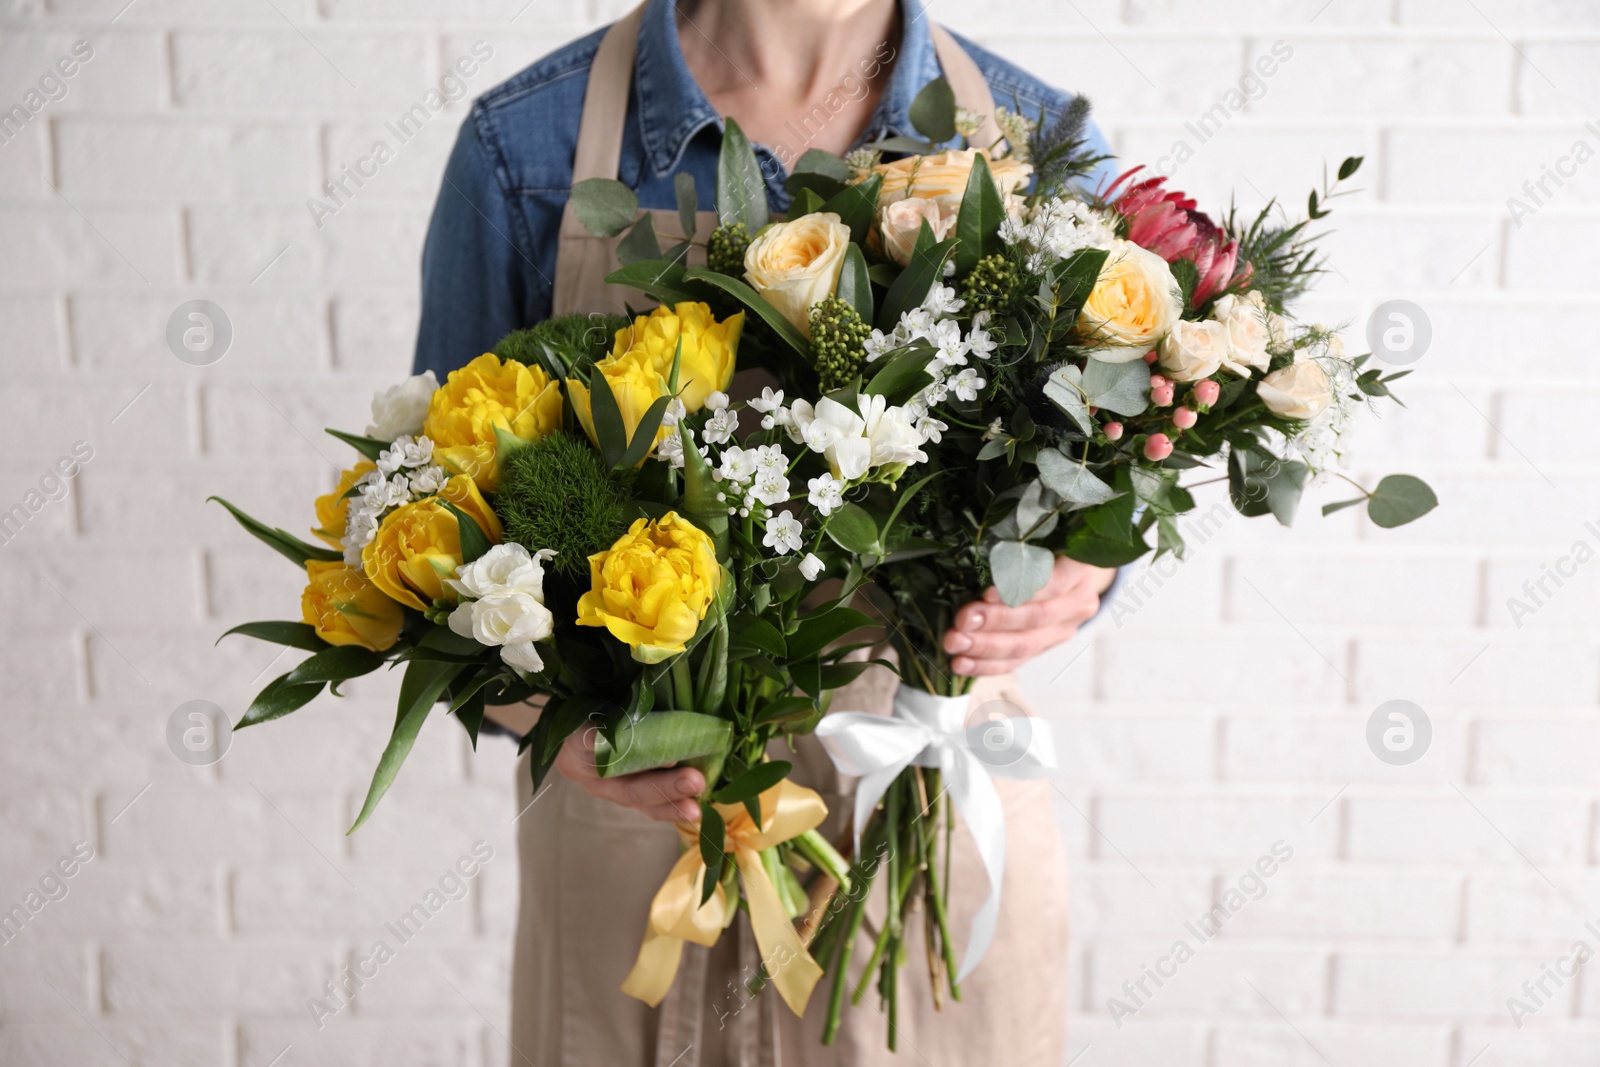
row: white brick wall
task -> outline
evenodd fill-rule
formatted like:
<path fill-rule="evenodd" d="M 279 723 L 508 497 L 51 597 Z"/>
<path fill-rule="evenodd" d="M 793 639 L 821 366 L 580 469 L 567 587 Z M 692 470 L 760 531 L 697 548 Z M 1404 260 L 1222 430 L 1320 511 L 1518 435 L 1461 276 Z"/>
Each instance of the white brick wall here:
<path fill-rule="evenodd" d="M 1339 204 L 1329 277 L 1310 307 L 1358 339 L 1372 307 L 1402 297 L 1427 309 L 1436 338 L 1394 408 L 1360 438 L 1353 476 L 1408 469 L 1432 479 L 1444 503 L 1416 528 L 1380 532 L 1353 511 L 1322 521 L 1308 504 L 1298 531 L 1230 518 L 1173 574 L 1148 577 L 1137 609 L 1032 667 L 1026 677 L 1062 737 L 1060 825 L 1073 859 L 1073 1062 L 1168 1067 L 1600 1065 L 1600 976 L 1545 977 L 1579 938 L 1600 949 L 1600 778 L 1598 571 L 1584 567 L 1518 627 L 1505 602 L 1600 524 L 1600 465 L 1590 457 L 1600 379 L 1589 316 L 1600 310 L 1600 163 L 1587 163 L 1520 227 L 1505 203 L 1581 138 L 1600 148 L 1600 8 L 1590 0 L 1099 0 L 1076 3 L 934 0 L 933 16 L 1096 100 L 1099 121 L 1126 157 L 1154 162 L 1277 40 L 1294 49 L 1255 99 L 1177 170 L 1176 183 L 1211 204 L 1261 202 L 1248 181 L 1297 205 L 1325 161 L 1365 152 L 1362 193 Z M 386 729 L 393 681 L 377 677 L 237 742 L 217 767 L 187 768 L 166 751 L 165 722 L 178 703 L 204 697 L 235 713 L 278 662 L 264 644 L 211 641 L 229 623 L 291 612 L 300 582 L 202 500 L 219 491 L 272 522 L 299 529 L 342 452 L 320 429 L 357 420 L 368 393 L 406 370 L 416 315 L 417 260 L 429 205 L 463 105 L 452 105 L 319 231 L 303 203 L 479 39 L 495 48 L 472 93 L 627 7 L 627 0 L 276 0 L 12 0 L 0 5 L 0 105 L 9 108 L 81 39 L 95 51 L 0 156 L 0 511 L 12 506 L 80 439 L 95 450 L 65 499 L 51 502 L 0 553 L 0 904 L 15 904 L 81 841 L 96 853 L 0 953 L 0 1064 L 200 1066 L 506 1064 L 507 970 L 515 894 L 510 745 L 471 754 L 453 723 L 432 722 L 399 784 L 361 835 L 342 838 Z M 319 1032 L 305 1004 L 480 838 L 496 850 L 464 900 L 451 903 Z M 1136 981 L 1280 839 L 1295 852 L 1209 943 L 1118 1025 L 1106 1003 Z M 206 369 L 179 363 L 162 340 L 171 309 L 198 296 L 223 305 L 236 330 L 228 357 Z M 1409 767 L 1383 764 L 1366 747 L 1367 716 L 1395 697 L 1421 704 L 1434 725 L 1431 750 Z M 1533 1012 L 1518 1028 L 1507 998 Z"/>

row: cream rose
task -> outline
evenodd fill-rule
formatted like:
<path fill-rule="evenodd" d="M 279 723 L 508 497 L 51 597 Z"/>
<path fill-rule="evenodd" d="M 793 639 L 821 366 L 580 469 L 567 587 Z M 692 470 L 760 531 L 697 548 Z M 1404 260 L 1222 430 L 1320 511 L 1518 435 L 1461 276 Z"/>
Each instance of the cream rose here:
<path fill-rule="evenodd" d="M 879 210 L 879 236 L 884 254 L 902 267 L 908 264 L 924 221 L 928 223 L 936 240 L 943 240 L 954 227 L 959 211 L 945 209 L 938 201 L 917 197 L 910 197 L 887 204 Z"/>
<path fill-rule="evenodd" d="M 1141 358 L 1181 320 L 1182 292 L 1168 264 L 1158 255 L 1122 239 L 1113 242 L 1095 285 L 1079 314 L 1079 328 L 1092 357 L 1104 362 L 1121 363 Z"/>
<path fill-rule="evenodd" d="M 834 293 L 851 233 L 836 213 L 818 212 L 768 226 L 753 240 L 746 253 L 744 262 L 746 281 L 803 334 L 809 337 L 809 311 L 813 305 Z"/>
<path fill-rule="evenodd" d="M 1299 359 L 1290 365 L 1267 375 L 1257 386 L 1258 395 L 1269 410 L 1282 417 L 1301 421 L 1313 419 L 1327 408 L 1332 398 L 1331 384 L 1325 371 L 1315 359 Z"/>
<path fill-rule="evenodd" d="M 1222 368 L 1237 376 L 1248 377 L 1252 369 L 1265 371 L 1270 364 L 1269 345 L 1274 342 L 1273 326 L 1260 291 L 1254 291 L 1243 297 L 1230 293 L 1217 300 L 1212 317 L 1226 329 L 1228 350 L 1221 362 Z"/>
<path fill-rule="evenodd" d="M 1229 341 L 1226 329 L 1221 322 L 1180 320 L 1160 343 L 1158 361 L 1161 368 L 1176 382 L 1192 382 L 1208 378 L 1223 365 L 1229 351 Z"/>
<path fill-rule="evenodd" d="M 894 201 L 909 197 L 935 200 L 952 214 L 958 209 L 967 186 L 976 156 L 983 150 L 969 148 L 925 156 L 911 156 L 875 166 L 868 174 L 880 174 L 884 178 L 877 205 L 882 208 Z M 1030 164 L 1011 158 L 992 159 L 984 152 L 987 163 L 1002 198 L 1007 199 L 1027 182 L 1034 171 Z"/>

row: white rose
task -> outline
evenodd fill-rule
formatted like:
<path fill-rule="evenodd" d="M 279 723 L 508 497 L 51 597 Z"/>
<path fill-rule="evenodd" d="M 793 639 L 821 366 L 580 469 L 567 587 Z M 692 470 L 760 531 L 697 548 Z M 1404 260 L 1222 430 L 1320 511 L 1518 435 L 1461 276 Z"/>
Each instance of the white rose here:
<path fill-rule="evenodd" d="M 879 212 L 879 234 L 884 253 L 897 264 L 904 266 L 908 264 L 924 221 L 928 223 L 936 240 L 942 240 L 949 235 L 956 222 L 957 212 L 934 200 L 915 197 L 909 197 L 888 203 Z"/>
<path fill-rule="evenodd" d="M 541 561 L 555 556 L 553 550 L 546 549 L 533 554 L 520 544 L 509 542 L 493 546 L 478 559 L 457 569 L 458 578 L 445 579 L 444 583 L 462 595 L 479 598 L 498 593 L 519 592 L 527 594 L 542 604 L 544 572 Z"/>
<path fill-rule="evenodd" d="M 1332 398 L 1331 384 L 1323 368 L 1314 359 L 1300 359 L 1290 365 L 1268 375 L 1257 385 L 1257 392 L 1264 404 L 1274 413 L 1285 418 L 1303 421 L 1313 419 L 1327 408 Z"/>
<path fill-rule="evenodd" d="M 422 432 L 431 399 L 438 386 L 434 373 L 430 370 L 409 378 L 397 385 L 374 395 L 371 408 L 372 422 L 366 429 L 367 436 L 390 442 L 401 436 L 416 436 Z"/>
<path fill-rule="evenodd" d="M 1116 240 L 1079 315 L 1079 327 L 1093 359 L 1118 364 L 1141 358 L 1180 321 L 1183 308 L 1182 291 L 1164 258 L 1126 240 Z"/>
<path fill-rule="evenodd" d="M 1252 368 L 1265 371 L 1270 363 L 1269 346 L 1274 340 L 1272 325 L 1260 291 L 1253 291 L 1246 298 L 1230 293 L 1217 300 L 1212 317 L 1226 329 L 1229 350 L 1222 360 L 1222 368 L 1239 377 L 1248 377 Z"/>
<path fill-rule="evenodd" d="M 1180 320 L 1162 341 L 1158 351 L 1158 364 L 1176 382 L 1199 381 L 1215 373 L 1228 355 L 1229 343 L 1227 331 L 1221 322 Z"/>
<path fill-rule="evenodd" d="M 809 337 L 809 312 L 812 305 L 834 294 L 851 233 L 835 212 L 817 212 L 769 225 L 749 244 L 744 261 L 746 281 L 803 334 Z"/>
<path fill-rule="evenodd" d="M 501 646 L 547 639 L 553 632 L 553 615 L 544 605 L 530 595 L 520 592 L 493 593 L 480 599 L 459 605 L 449 616 L 449 626 L 453 632 L 470 637 L 484 645 Z"/>
<path fill-rule="evenodd" d="M 529 673 L 542 671 L 544 666 L 542 659 L 531 641 L 502 646 L 500 654 L 503 662 L 518 670 Z"/>

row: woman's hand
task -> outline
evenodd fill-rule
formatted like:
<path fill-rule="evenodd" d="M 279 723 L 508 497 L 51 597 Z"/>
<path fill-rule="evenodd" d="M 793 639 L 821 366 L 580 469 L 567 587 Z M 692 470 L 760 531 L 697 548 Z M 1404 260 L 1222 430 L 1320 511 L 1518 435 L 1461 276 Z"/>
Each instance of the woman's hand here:
<path fill-rule="evenodd" d="M 944 650 L 953 656 L 952 669 L 957 674 L 972 677 L 1007 674 L 1051 648 L 1072 638 L 1081 624 L 1093 616 L 1099 607 L 1100 596 L 1110 585 L 1117 571 L 1095 567 L 1062 557 L 1057 559 L 1050 582 L 1028 602 L 1016 607 L 1006 607 L 993 586 L 985 592 L 983 600 L 966 604 L 957 613 L 954 627 L 944 635 Z"/>
<path fill-rule="evenodd" d="M 592 795 L 638 811 L 655 820 L 667 822 L 694 822 L 699 820 L 699 806 L 694 798 L 705 789 L 704 775 L 693 767 L 680 767 L 640 772 L 611 778 L 599 778 L 594 759 L 594 740 L 596 732 L 591 726 L 568 735 L 557 757 L 555 767 L 565 777 Z"/>

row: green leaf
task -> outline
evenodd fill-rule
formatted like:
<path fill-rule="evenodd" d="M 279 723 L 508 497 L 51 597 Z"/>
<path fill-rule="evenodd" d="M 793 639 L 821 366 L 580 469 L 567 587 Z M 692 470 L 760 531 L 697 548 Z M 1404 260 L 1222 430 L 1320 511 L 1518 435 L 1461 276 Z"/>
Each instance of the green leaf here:
<path fill-rule="evenodd" d="M 737 122 L 730 117 L 724 120 L 723 137 L 717 165 L 717 211 L 720 223 L 744 222 L 752 239 L 767 223 L 769 215 L 765 182 L 752 146 Z"/>
<path fill-rule="evenodd" d="M 628 469 L 637 466 L 654 446 L 661 422 L 673 398 L 669 395 L 663 395 L 655 400 L 641 419 L 626 450 L 615 465 L 615 469 Z"/>
<path fill-rule="evenodd" d="M 830 644 L 859 629 L 876 625 L 870 617 L 855 609 L 846 607 L 836 607 L 829 610 L 802 618 L 794 633 L 790 634 L 787 640 L 788 661 L 799 662 L 815 656 Z"/>
<path fill-rule="evenodd" d="M 864 242 L 877 214 L 877 202 L 883 182 L 882 176 L 875 174 L 865 181 L 848 186 L 827 200 L 820 210 L 838 214 L 842 223 L 850 227 L 852 243 L 859 244 Z"/>
<path fill-rule="evenodd" d="M 602 732 L 595 738 L 595 761 L 599 776 L 607 778 L 715 757 L 720 760 L 728 751 L 732 736 L 732 723 L 719 717 L 688 710 L 657 711 L 644 715 L 635 721 L 623 720 L 617 724 L 609 739 Z"/>
<path fill-rule="evenodd" d="M 680 237 L 686 241 L 692 240 L 696 234 L 698 201 L 695 183 L 693 175 L 687 171 L 679 171 L 674 178 L 674 186 L 680 229 Z"/>
<path fill-rule="evenodd" d="M 861 391 L 867 395 L 883 395 L 890 405 L 903 405 L 934 380 L 926 369 L 938 351 L 928 344 L 917 344 L 900 350 L 871 364 L 879 369 Z"/>
<path fill-rule="evenodd" d="M 269 527 L 248 515 L 221 497 L 211 496 L 206 499 L 223 505 L 245 529 L 259 540 L 302 568 L 308 559 L 333 562 L 343 560 L 342 553 L 334 549 L 315 546 L 307 543 L 281 529 Z"/>
<path fill-rule="evenodd" d="M 591 374 L 589 383 L 591 418 L 599 445 L 599 449 L 607 467 L 615 469 L 628 446 L 628 436 L 619 407 L 605 375 L 597 371 Z"/>
<path fill-rule="evenodd" d="M 878 529 L 870 514 L 855 503 L 846 503 L 830 516 L 826 529 L 829 537 L 848 551 L 861 555 L 882 555 Z"/>
<path fill-rule="evenodd" d="M 874 663 L 871 662 L 852 661 L 848 662 L 822 665 L 819 671 L 819 679 L 821 687 L 826 690 L 836 690 L 852 683 Z"/>
<path fill-rule="evenodd" d="M 768 701 L 759 707 L 753 721 L 754 725 L 777 724 L 801 721 L 816 713 L 816 702 L 810 698 L 801 696 L 787 696 Z"/>
<path fill-rule="evenodd" d="M 253 637 L 260 640 L 310 651 L 321 651 L 329 646 L 318 636 L 314 626 L 304 623 L 284 621 L 262 621 L 241 624 L 230 629 L 218 638 L 218 644 L 223 637 L 235 634 Z"/>
<path fill-rule="evenodd" d="M 591 178 L 577 183 L 572 187 L 571 198 L 576 216 L 581 224 L 593 234 L 605 237 L 615 236 L 632 223 L 638 211 L 638 200 L 633 191 L 620 181 L 607 178 Z"/>
<path fill-rule="evenodd" d="M 716 499 L 718 488 L 706 459 L 700 452 L 685 422 L 680 422 L 678 429 L 682 443 L 685 463 L 683 470 L 684 488 L 682 499 L 682 513 L 698 528 L 713 536 L 719 546 L 719 556 L 726 547 L 728 524 L 727 506 Z"/>
<path fill-rule="evenodd" d="M 942 277 L 943 265 L 956 243 L 954 237 L 935 244 L 930 248 L 914 251 L 908 264 L 889 288 L 877 317 L 876 326 L 886 333 L 892 331 L 898 323 L 902 313 L 920 305 L 936 282 Z"/>
<path fill-rule="evenodd" d="M 1257 452 L 1253 449 L 1234 448 L 1229 455 L 1229 493 L 1236 510 L 1247 517 L 1271 513 L 1284 526 L 1291 526 L 1310 469 L 1303 463 Z"/>
<path fill-rule="evenodd" d="M 960 206 L 955 232 L 958 242 L 954 253 L 957 272 L 963 275 L 970 271 L 982 257 L 1000 251 L 1003 246 L 999 236 L 999 228 L 1006 215 L 1000 194 L 984 156 L 977 153 Z"/>
<path fill-rule="evenodd" d="M 1117 491 L 1086 468 L 1054 449 L 1041 449 L 1036 459 L 1042 481 L 1052 491 L 1065 500 L 1081 506 L 1090 506 L 1104 503 L 1117 495 Z"/>
<path fill-rule="evenodd" d="M 1356 174 L 1365 157 L 1359 156 L 1345 158 L 1337 171 L 1339 181 L 1346 180 Z"/>
<path fill-rule="evenodd" d="M 823 175 L 842 183 L 848 181 L 851 175 L 849 167 L 842 157 L 823 150 L 812 148 L 802 154 L 794 166 L 793 173 L 797 174 L 806 173 Z"/>
<path fill-rule="evenodd" d="M 351 446 L 367 459 L 375 462 L 378 458 L 380 453 L 391 447 L 391 443 L 374 438 L 346 433 L 329 427 L 325 432 Z"/>
<path fill-rule="evenodd" d="M 785 343 L 808 360 L 810 353 L 809 343 L 803 334 L 757 292 L 743 281 L 702 267 L 687 269 L 684 276 L 688 280 L 705 282 L 730 294 L 761 317 Z"/>
<path fill-rule="evenodd" d="M 726 858 L 723 846 L 725 841 L 725 825 L 722 816 L 710 803 L 702 802 L 698 844 L 705 871 L 700 903 L 701 907 L 711 898 L 720 879 L 722 868 Z"/>
<path fill-rule="evenodd" d="M 775 626 L 760 616 L 745 612 L 733 617 L 730 623 L 730 637 L 733 645 L 753 648 L 777 659 L 784 659 L 787 655 L 787 647 L 783 636 Z"/>
<path fill-rule="evenodd" d="M 686 284 L 684 280 L 685 267 L 680 263 L 662 259 L 636 261 L 606 275 L 607 283 L 633 288 L 665 304 L 673 304 L 686 301 L 703 301 L 709 294 L 703 287 Z"/>
<path fill-rule="evenodd" d="M 957 104 L 954 92 L 948 81 L 941 77 L 930 82 L 919 91 L 910 105 L 909 118 L 916 131 L 935 144 L 943 144 L 956 136 L 955 120 Z"/>
<path fill-rule="evenodd" d="M 1368 499 L 1365 497 L 1359 497 L 1348 500 L 1325 504 L 1321 510 L 1322 515 L 1326 516 L 1347 508 L 1365 503 Z"/>
<path fill-rule="evenodd" d="M 419 660 L 409 663 L 401 686 L 395 727 L 380 760 L 359 815 L 346 834 L 354 833 L 368 819 L 378 803 L 390 788 L 398 771 L 409 754 L 428 714 L 455 677 L 469 669 L 467 665 Z"/>
<path fill-rule="evenodd" d="M 1381 528 L 1394 528 L 1416 520 L 1435 508 L 1438 503 L 1437 496 L 1427 484 L 1414 476 L 1399 474 L 1387 476 L 1380 481 L 1367 502 L 1369 518 Z"/>
<path fill-rule="evenodd" d="M 467 732 L 474 751 L 485 715 L 486 694 L 482 687 L 491 679 L 485 678 L 469 691 L 462 702 L 458 704 L 453 702 L 452 710 Z"/>
<path fill-rule="evenodd" d="M 841 300 L 853 307 L 864 323 L 871 323 L 873 319 L 873 297 L 868 269 L 864 256 L 859 245 L 852 243 L 847 246 L 835 294 Z"/>
<path fill-rule="evenodd" d="M 792 771 L 792 764 L 781 759 L 756 764 L 726 786 L 712 793 L 711 799 L 714 803 L 725 804 L 740 803 L 750 798 L 757 797 L 783 780 Z"/>
<path fill-rule="evenodd" d="M 1084 249 L 1076 253 L 1052 270 L 1054 296 L 1060 307 L 1075 316 L 1093 290 L 1108 254 L 1104 249 Z"/>
<path fill-rule="evenodd" d="M 1043 389 L 1045 397 L 1071 418 L 1086 435 L 1094 435 L 1095 423 L 1088 410 L 1081 383 L 1082 371 L 1074 366 L 1068 365 L 1055 370 L 1048 378 Z"/>
<path fill-rule="evenodd" d="M 629 231 L 616 245 L 616 252 L 619 260 L 624 266 L 639 262 L 660 260 L 662 256 L 660 244 L 655 231 L 653 216 L 647 212 L 640 216 L 638 220 Z"/>
<path fill-rule="evenodd" d="M 232 727 L 236 730 L 281 717 L 302 707 L 322 692 L 325 683 L 319 682 L 290 684 L 287 673 L 273 680 L 258 693 L 239 722 Z"/>
<path fill-rule="evenodd" d="M 812 188 L 802 187 L 795 196 L 791 208 L 791 212 L 796 218 L 815 212 L 821 211 L 825 202 L 825 198 Z"/>
<path fill-rule="evenodd" d="M 820 173 L 797 171 L 791 173 L 785 180 L 784 184 L 787 191 L 797 198 L 802 190 L 812 190 L 825 201 L 837 195 L 846 187 L 844 182 Z"/>
<path fill-rule="evenodd" d="M 990 563 L 995 585 L 1003 601 L 1009 606 L 1014 607 L 1026 602 L 1047 585 L 1053 572 L 1054 556 L 1048 549 L 1019 541 L 1001 541 L 990 549 Z"/>
<path fill-rule="evenodd" d="M 458 533 L 463 565 L 474 562 L 487 552 L 491 546 L 490 540 L 474 518 L 449 501 L 439 497 L 440 501 L 458 521 Z"/>
<path fill-rule="evenodd" d="M 1149 366 L 1137 359 L 1122 363 L 1106 363 L 1090 357 L 1084 369 L 1080 382 L 1087 404 L 1127 416 L 1142 414 L 1149 403 Z"/>
<path fill-rule="evenodd" d="M 309 683 L 337 682 L 370 673 L 387 661 L 384 654 L 354 645 L 327 647 L 303 661 L 284 676 L 285 686 Z"/>

